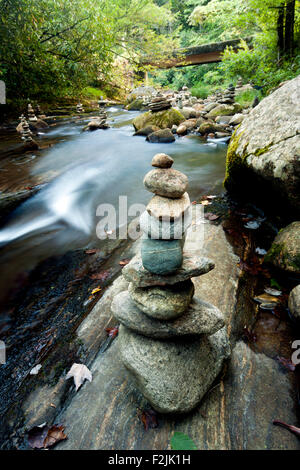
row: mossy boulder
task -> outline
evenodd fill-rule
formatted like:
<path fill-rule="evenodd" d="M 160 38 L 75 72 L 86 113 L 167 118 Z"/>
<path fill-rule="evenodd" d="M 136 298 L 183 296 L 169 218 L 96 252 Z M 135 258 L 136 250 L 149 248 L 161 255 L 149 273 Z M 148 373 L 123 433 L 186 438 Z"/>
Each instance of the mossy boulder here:
<path fill-rule="evenodd" d="M 288 272 L 300 275 L 300 221 L 296 221 L 287 226 L 278 233 L 270 249 L 265 257 L 265 262 L 273 264 L 276 267 Z"/>
<path fill-rule="evenodd" d="M 145 107 L 143 100 L 138 98 L 130 102 L 126 107 L 126 109 L 130 111 L 138 111 L 144 109 Z"/>
<path fill-rule="evenodd" d="M 172 128 L 173 125 L 178 125 L 182 122 L 185 121 L 185 117 L 177 110 L 170 108 L 170 109 L 157 112 L 153 113 L 149 111 L 138 116 L 133 120 L 133 125 L 136 131 L 138 131 L 143 128 L 149 125 L 154 125 L 161 129 Z"/>
<path fill-rule="evenodd" d="M 223 126 L 220 125 L 212 121 L 204 121 L 199 127 L 197 131 L 203 135 L 211 133 L 220 132 L 221 132 L 224 130 Z"/>
<path fill-rule="evenodd" d="M 281 208 L 286 212 L 300 211 L 300 144 L 299 111 L 294 111 L 300 109 L 300 95 L 298 91 L 300 87 L 300 75 L 281 87 L 269 96 L 263 99 L 249 114 L 244 117 L 243 121 L 237 128 L 231 139 L 227 152 L 226 175 L 224 185 L 228 191 L 245 195 L 249 200 L 257 198 L 260 193 L 260 203 L 278 204 L 277 211 Z"/>
<path fill-rule="evenodd" d="M 220 104 L 212 109 L 207 115 L 208 118 L 215 118 L 218 116 L 230 116 L 235 114 L 241 112 L 243 108 L 242 107 L 239 103 L 235 103 L 231 105 L 224 104 Z"/>

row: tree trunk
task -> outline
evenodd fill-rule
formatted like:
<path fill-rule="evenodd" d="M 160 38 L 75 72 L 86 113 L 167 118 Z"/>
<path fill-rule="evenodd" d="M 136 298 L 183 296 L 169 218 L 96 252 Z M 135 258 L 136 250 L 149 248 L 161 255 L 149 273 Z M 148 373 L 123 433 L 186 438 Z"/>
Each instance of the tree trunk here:
<path fill-rule="evenodd" d="M 294 39 L 294 32 L 295 10 L 295 0 L 288 0 L 286 6 L 286 10 L 285 31 L 285 47 L 284 47 L 286 55 L 292 55 L 293 51 Z"/>
<path fill-rule="evenodd" d="M 281 6 L 278 13 L 277 25 L 278 43 L 279 54 L 280 58 L 283 54 L 284 50 L 284 6 Z"/>

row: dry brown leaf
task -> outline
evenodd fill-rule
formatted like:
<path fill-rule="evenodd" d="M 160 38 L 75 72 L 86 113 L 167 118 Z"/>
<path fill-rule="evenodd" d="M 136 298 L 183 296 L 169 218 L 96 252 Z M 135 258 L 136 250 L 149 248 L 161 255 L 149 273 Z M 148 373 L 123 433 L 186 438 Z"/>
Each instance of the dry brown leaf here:
<path fill-rule="evenodd" d="M 74 363 L 69 371 L 66 376 L 66 380 L 67 380 L 72 377 L 73 377 L 75 385 L 76 391 L 77 391 L 84 382 L 85 380 L 92 381 L 92 375 L 90 371 L 84 364 L 80 364 Z"/>

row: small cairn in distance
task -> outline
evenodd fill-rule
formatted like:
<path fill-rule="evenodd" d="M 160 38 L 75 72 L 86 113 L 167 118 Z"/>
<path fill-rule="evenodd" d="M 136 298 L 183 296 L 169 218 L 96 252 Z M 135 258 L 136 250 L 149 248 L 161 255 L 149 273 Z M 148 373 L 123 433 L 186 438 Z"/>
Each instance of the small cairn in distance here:
<path fill-rule="evenodd" d="M 38 120 L 34 112 L 32 105 L 29 102 L 28 106 L 27 115 L 28 113 L 28 118 L 29 122 L 36 122 Z"/>
<path fill-rule="evenodd" d="M 144 179 L 145 188 L 154 194 L 140 220 L 140 226 L 143 233 L 141 253 L 134 257 L 123 269 L 122 274 L 129 283 L 128 290 L 121 292 L 114 297 L 111 308 L 114 315 L 121 324 L 119 331 L 118 345 L 121 358 L 125 366 L 136 380 L 137 386 L 156 411 L 163 413 L 185 413 L 197 406 L 220 372 L 224 361 L 231 354 L 223 314 L 215 307 L 194 296 L 194 285 L 192 278 L 203 275 L 214 268 L 214 263 L 197 252 L 184 250 L 185 232 L 192 223 L 192 209 L 187 191 L 188 179 L 183 173 L 171 168 L 174 159 L 164 154 L 156 154 L 152 161 L 153 170 L 147 173 Z"/>
<path fill-rule="evenodd" d="M 32 139 L 32 133 L 30 129 L 29 125 L 24 115 L 21 115 L 20 120 L 21 120 L 20 124 L 22 125 L 20 126 L 21 132 L 21 137 L 24 142 L 24 150 L 27 151 L 38 150 L 38 145 L 36 141 Z"/>
<path fill-rule="evenodd" d="M 79 115 L 80 114 L 85 112 L 83 106 L 79 101 L 76 107 L 76 111 Z"/>
<path fill-rule="evenodd" d="M 155 97 L 153 97 L 151 101 L 148 105 L 148 107 L 152 112 L 156 112 L 169 109 L 170 107 L 171 109 L 171 101 L 165 98 L 162 94 L 158 93 Z"/>
<path fill-rule="evenodd" d="M 222 99 L 219 100 L 219 103 L 224 104 L 233 104 L 235 101 L 235 88 L 233 84 L 230 84 L 228 88 L 225 92 L 222 98 Z"/>

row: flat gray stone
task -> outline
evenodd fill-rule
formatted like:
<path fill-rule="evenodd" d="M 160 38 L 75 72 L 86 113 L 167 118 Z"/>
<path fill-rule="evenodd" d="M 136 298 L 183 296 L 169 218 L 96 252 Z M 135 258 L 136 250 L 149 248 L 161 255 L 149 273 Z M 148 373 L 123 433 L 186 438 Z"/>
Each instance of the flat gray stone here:
<path fill-rule="evenodd" d="M 131 299 L 127 290 L 117 295 L 114 299 L 112 305 L 112 311 L 117 320 L 133 331 L 144 336 L 160 339 L 165 339 L 178 336 L 195 335 L 210 335 L 215 333 L 225 325 L 223 314 L 214 306 L 194 297 L 187 311 L 177 319 L 170 321 L 162 321 L 148 317 L 139 309 Z"/>
<path fill-rule="evenodd" d="M 177 318 L 183 314 L 188 308 L 194 294 L 194 285 L 191 280 L 189 280 L 170 286 L 156 286 L 143 288 L 137 287 L 132 283 L 130 283 L 129 288 L 130 297 L 136 306 L 143 312 L 149 316 L 155 318 L 155 319 L 166 320 Z"/>
<path fill-rule="evenodd" d="M 172 168 L 157 168 L 148 172 L 145 177 L 143 182 L 145 187 L 148 191 L 161 196 L 169 198 L 180 198 L 185 193 L 188 186 L 188 177 L 179 171 Z"/>
<path fill-rule="evenodd" d="M 188 193 L 184 193 L 182 197 L 175 199 L 171 199 L 157 195 L 153 197 L 150 201 L 147 206 L 147 211 L 151 216 L 155 217 L 160 220 L 170 220 L 172 221 L 182 217 L 183 214 L 187 211 L 190 206 L 190 199 Z"/>
<path fill-rule="evenodd" d="M 139 256 L 134 257 L 122 270 L 124 277 L 128 282 L 132 282 L 139 287 L 145 287 L 159 285 L 163 286 L 175 284 L 200 275 L 205 274 L 212 270 L 214 267 L 214 262 L 210 259 L 192 254 L 185 254 L 184 252 L 182 266 L 174 273 L 164 276 L 152 274 L 143 267 L 141 257 Z"/>
<path fill-rule="evenodd" d="M 125 366 L 133 375 L 137 382 L 137 386 L 156 411 L 163 413 L 185 413 L 197 406 L 220 372 L 224 361 L 231 354 L 226 330 L 223 328 L 213 335 L 204 337 L 160 341 L 136 334 L 122 325 L 119 330 L 119 345 L 121 358 Z"/>
<path fill-rule="evenodd" d="M 183 214 L 184 216 L 174 221 L 160 220 L 152 216 L 146 211 L 140 216 L 140 221 L 139 221 L 141 230 L 150 238 L 155 239 L 169 240 L 170 239 L 181 239 L 184 233 L 192 223 L 192 211 L 190 206 L 187 211 Z"/>
<path fill-rule="evenodd" d="M 183 244 L 183 240 L 153 240 L 147 237 L 142 240 L 141 251 L 142 262 L 144 267 L 153 274 L 165 275 L 176 271 L 181 267 L 183 259 L 182 248 Z"/>

